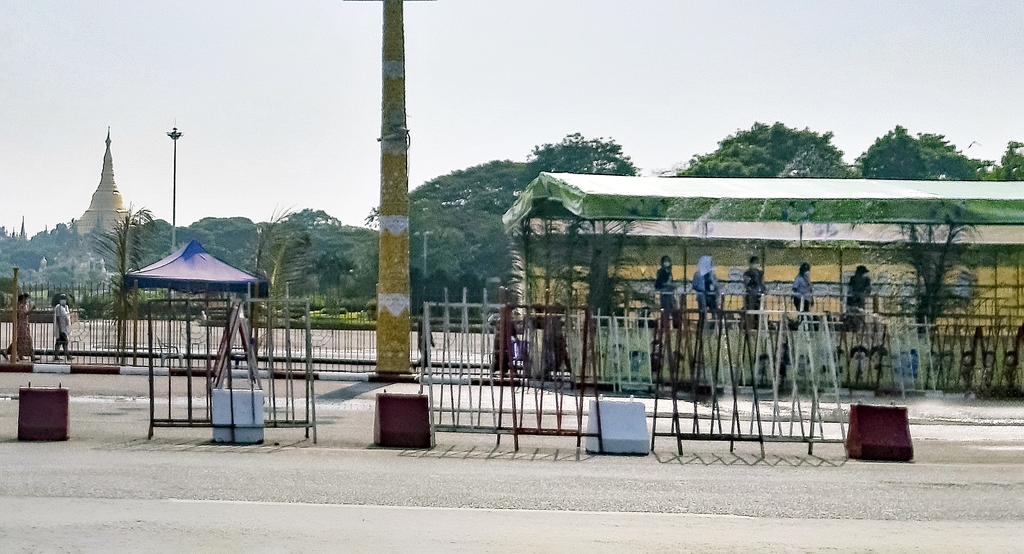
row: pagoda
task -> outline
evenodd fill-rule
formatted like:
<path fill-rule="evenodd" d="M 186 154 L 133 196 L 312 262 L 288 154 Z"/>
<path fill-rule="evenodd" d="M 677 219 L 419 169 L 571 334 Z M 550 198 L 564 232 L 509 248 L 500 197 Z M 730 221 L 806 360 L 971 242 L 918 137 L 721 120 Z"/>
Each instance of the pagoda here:
<path fill-rule="evenodd" d="M 110 131 L 108 127 L 108 134 L 106 140 L 106 147 L 99 185 L 93 194 L 89 207 L 77 222 L 77 229 L 80 234 L 87 234 L 96 231 L 103 233 L 109 232 L 113 230 L 120 215 L 126 211 L 123 199 L 115 184 L 112 163 Z"/>

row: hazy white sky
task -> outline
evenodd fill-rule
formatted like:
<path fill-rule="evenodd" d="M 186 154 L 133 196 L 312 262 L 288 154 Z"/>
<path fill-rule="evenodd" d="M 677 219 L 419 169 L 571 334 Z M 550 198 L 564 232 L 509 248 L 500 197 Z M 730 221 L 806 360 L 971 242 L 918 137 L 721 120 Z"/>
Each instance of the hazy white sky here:
<path fill-rule="evenodd" d="M 714 148 L 723 137 L 760 120 L 831 132 L 850 162 L 877 137 L 901 123 L 913 132 L 943 133 L 972 157 L 999 159 L 1008 140 L 1024 140 L 1024 1 L 886 1 L 484 0 L 441 0 L 406 3 L 407 80 L 412 188 L 435 176 L 494 159 L 524 160 L 534 145 L 557 141 L 570 132 L 614 138 L 645 172 L 668 168 Z M 184 225 L 203 217 L 241 215 L 262 221 L 278 208 L 321 208 L 350 224 L 360 224 L 378 199 L 381 3 L 332 0 L 216 2 L 0 0 L 0 225 L 17 226 L 24 214 L 29 233 L 81 216 L 99 180 L 106 129 L 111 126 L 116 181 L 126 200 L 170 221 L 172 143 L 165 133 L 176 124 L 184 134 L 178 151 L 178 224 Z"/>

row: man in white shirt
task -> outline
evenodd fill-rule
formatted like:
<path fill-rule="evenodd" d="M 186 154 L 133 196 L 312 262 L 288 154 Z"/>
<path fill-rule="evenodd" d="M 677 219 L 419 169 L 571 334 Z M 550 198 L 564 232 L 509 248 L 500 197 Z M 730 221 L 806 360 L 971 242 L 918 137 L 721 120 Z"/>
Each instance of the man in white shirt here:
<path fill-rule="evenodd" d="M 59 298 L 59 302 L 54 308 L 54 336 L 55 340 L 53 356 L 56 362 L 59 358 L 59 351 L 63 347 L 64 356 L 69 363 L 72 360 L 68 347 L 71 322 L 70 311 L 67 305 L 67 298 L 65 294 L 61 294 Z"/>

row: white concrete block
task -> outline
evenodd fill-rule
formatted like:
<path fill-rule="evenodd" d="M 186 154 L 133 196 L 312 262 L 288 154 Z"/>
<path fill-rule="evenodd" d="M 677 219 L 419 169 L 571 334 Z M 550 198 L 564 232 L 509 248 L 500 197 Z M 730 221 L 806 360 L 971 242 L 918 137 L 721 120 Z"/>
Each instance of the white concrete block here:
<path fill-rule="evenodd" d="M 248 444 L 255 444 L 263 442 L 264 438 L 264 427 L 237 427 L 233 428 L 227 426 L 225 427 L 213 427 L 213 441 L 217 443 Z"/>
<path fill-rule="evenodd" d="M 650 438 L 644 404 L 640 402 L 600 400 L 601 443 L 604 453 L 615 454 L 629 454 L 648 455 L 650 448 Z M 598 433 L 598 419 L 596 401 L 591 399 L 588 414 L 587 433 Z M 598 453 L 600 449 L 597 437 L 586 437 L 586 452 Z"/>
<path fill-rule="evenodd" d="M 263 441 L 264 407 L 264 394 L 262 390 L 236 389 L 214 389 L 211 396 L 212 420 L 214 427 L 213 438 L 214 442 L 257 443 Z M 234 417 L 232 424 L 232 412 Z"/>

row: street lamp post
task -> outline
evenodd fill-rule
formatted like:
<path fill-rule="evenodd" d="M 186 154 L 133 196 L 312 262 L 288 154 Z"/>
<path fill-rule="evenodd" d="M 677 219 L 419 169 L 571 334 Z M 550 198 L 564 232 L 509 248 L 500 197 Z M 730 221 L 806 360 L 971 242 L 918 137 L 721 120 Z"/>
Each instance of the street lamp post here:
<path fill-rule="evenodd" d="M 176 149 L 177 141 L 182 135 L 175 126 L 172 131 L 165 133 L 174 141 L 173 158 L 172 196 L 172 220 L 171 243 L 171 250 L 173 253 L 176 249 Z"/>
<path fill-rule="evenodd" d="M 429 235 L 434 233 L 431 231 L 418 231 L 413 234 L 417 236 L 423 235 L 423 259 L 422 280 L 423 278 L 422 287 L 422 301 L 426 301 L 426 287 L 428 271 L 427 270 L 428 238 Z"/>

